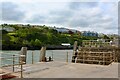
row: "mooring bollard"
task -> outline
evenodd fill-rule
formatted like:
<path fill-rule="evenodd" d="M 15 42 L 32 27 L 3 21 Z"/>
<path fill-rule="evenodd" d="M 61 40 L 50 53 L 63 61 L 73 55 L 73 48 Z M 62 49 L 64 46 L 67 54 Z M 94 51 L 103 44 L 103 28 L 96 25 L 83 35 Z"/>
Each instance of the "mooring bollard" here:
<path fill-rule="evenodd" d="M 27 47 L 22 47 L 20 53 L 21 55 L 25 55 L 26 56 L 21 59 L 21 60 L 26 63 L 23 64 L 26 64 L 27 52 Z"/>
<path fill-rule="evenodd" d="M 40 60 L 38 61 L 42 62 L 46 62 L 46 47 L 42 47 L 40 51 Z"/>
<path fill-rule="evenodd" d="M 67 51 L 66 61 L 68 64 L 68 53 Z"/>
<path fill-rule="evenodd" d="M 34 62 L 34 55 L 32 51 L 32 65 Z"/>
<path fill-rule="evenodd" d="M 14 69 L 15 61 L 15 55 L 13 55 L 13 71 L 14 73 Z"/>

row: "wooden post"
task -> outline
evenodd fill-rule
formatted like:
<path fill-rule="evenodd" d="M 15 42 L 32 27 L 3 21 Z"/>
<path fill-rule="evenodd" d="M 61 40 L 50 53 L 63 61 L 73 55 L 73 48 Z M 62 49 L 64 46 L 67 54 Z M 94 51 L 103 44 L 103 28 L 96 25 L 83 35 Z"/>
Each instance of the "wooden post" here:
<path fill-rule="evenodd" d="M 73 50 L 76 51 L 77 49 L 77 41 L 74 42 L 74 46 Z"/>
<path fill-rule="evenodd" d="M 19 67 L 20 65 L 20 59 L 21 59 L 19 55 Z"/>
<path fill-rule="evenodd" d="M 22 59 L 26 56 L 24 55 L 20 55 L 21 59 L 20 59 L 21 71 L 21 78 L 23 78 L 23 63 L 24 63 Z"/>
<path fill-rule="evenodd" d="M 23 78 L 23 71 L 22 60 L 21 63 L 21 78 Z"/>
<path fill-rule="evenodd" d="M 110 63 L 112 63 L 113 62 L 112 57 L 112 53 L 110 53 Z"/>
<path fill-rule="evenodd" d="M 75 41 L 74 44 L 73 51 L 72 62 L 75 62 L 75 54 L 77 50 L 77 41 Z"/>
<path fill-rule="evenodd" d="M 103 53 L 103 65 L 105 65 L 105 53 Z"/>
<path fill-rule="evenodd" d="M 53 52 L 52 54 L 52 62 L 53 60 Z"/>
<path fill-rule="evenodd" d="M 78 46 L 78 50 L 82 49 L 81 48 L 81 46 Z"/>
<path fill-rule="evenodd" d="M 84 62 L 84 56 L 85 52 L 83 52 L 83 64 Z"/>
<path fill-rule="evenodd" d="M 40 53 L 40 62 L 43 62 L 41 61 L 46 62 L 46 56 L 45 58 L 46 54 L 46 47 L 42 47 Z"/>
<path fill-rule="evenodd" d="M 15 55 L 13 55 L 13 71 L 14 73 L 14 69 L 15 61 Z"/>
<path fill-rule="evenodd" d="M 34 62 L 34 56 L 32 51 L 32 65 Z"/>
<path fill-rule="evenodd" d="M 66 61 L 68 64 L 68 53 L 67 51 Z"/>
<path fill-rule="evenodd" d="M 22 61 L 25 62 L 26 65 L 27 52 L 27 47 L 22 47 L 21 50 L 21 55 L 25 55 L 26 56 L 21 58 L 22 57 L 20 57 Z"/>
<path fill-rule="evenodd" d="M 99 57 L 100 55 L 99 60 L 99 65 L 101 65 L 101 53 L 99 53 Z"/>
<path fill-rule="evenodd" d="M 113 50 L 113 60 L 115 63 L 115 50 Z"/>
<path fill-rule="evenodd" d="M 104 59 L 103 54 L 102 52 L 102 65 L 104 65 L 103 62 L 104 64 Z"/>

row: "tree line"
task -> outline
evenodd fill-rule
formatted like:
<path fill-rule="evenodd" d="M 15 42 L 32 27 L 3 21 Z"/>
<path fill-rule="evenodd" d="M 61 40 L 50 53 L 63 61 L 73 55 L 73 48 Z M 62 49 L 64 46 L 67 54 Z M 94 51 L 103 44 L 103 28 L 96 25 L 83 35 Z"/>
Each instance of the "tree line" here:
<path fill-rule="evenodd" d="M 1 39 L 0 41 L 2 41 L 2 48 L 4 50 L 15 50 L 19 49 L 24 46 L 28 47 L 28 49 L 39 49 L 43 46 L 52 46 L 54 48 L 57 46 L 61 46 L 62 43 L 70 43 L 72 46 L 74 43 L 74 41 L 78 41 L 78 45 L 82 45 L 82 40 L 95 40 L 99 38 L 97 37 L 95 37 L 83 36 L 78 33 L 60 33 L 56 30 L 52 28 L 48 28 L 50 27 L 44 25 L 42 26 L 36 26 L 28 25 L 24 25 L 24 27 L 22 27 L 18 25 L 14 25 L 10 24 L 11 25 L 5 24 L 3 24 L 1 25 L 2 29 L 0 30 L 2 33 L 2 40 Z M 10 27 L 15 29 L 12 31 L 8 31 L 3 28 L 7 27 L 5 28 Z M 109 38 L 106 36 L 105 36 L 105 37 Z"/>

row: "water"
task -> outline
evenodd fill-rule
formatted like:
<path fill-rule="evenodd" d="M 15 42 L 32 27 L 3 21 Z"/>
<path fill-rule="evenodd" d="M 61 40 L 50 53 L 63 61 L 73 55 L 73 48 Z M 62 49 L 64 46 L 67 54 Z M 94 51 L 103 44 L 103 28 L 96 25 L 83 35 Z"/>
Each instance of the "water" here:
<path fill-rule="evenodd" d="M 66 62 L 67 54 L 68 51 L 68 62 L 71 62 L 72 56 L 72 50 L 48 50 L 47 49 L 46 54 L 47 59 L 50 55 L 51 56 L 51 58 L 53 53 L 53 57 L 54 61 L 61 61 Z M 17 57 L 20 53 L 20 51 L 0 51 L 0 55 L 1 53 L 0 57 L 5 57 L 6 59 L 2 59 L 1 62 L 1 66 L 11 64 L 13 63 L 12 60 L 5 60 L 10 58 L 8 57 L 12 57 L 12 56 L 14 53 Z M 40 50 L 33 50 L 35 51 L 31 50 L 28 50 L 27 53 L 27 61 L 26 59 L 27 62 L 25 63 L 30 64 L 32 63 L 32 51 L 34 55 L 33 54 L 34 63 L 39 62 L 40 56 Z M 15 63 L 16 65 L 19 61 L 19 58 L 15 58 Z"/>

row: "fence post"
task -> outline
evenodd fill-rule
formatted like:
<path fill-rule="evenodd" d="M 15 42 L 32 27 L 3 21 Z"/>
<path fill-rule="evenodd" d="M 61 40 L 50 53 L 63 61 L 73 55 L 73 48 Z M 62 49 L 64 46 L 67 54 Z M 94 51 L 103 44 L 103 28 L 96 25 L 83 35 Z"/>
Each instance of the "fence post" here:
<path fill-rule="evenodd" d="M 53 52 L 52 54 L 52 62 L 53 60 Z"/>
<path fill-rule="evenodd" d="M 23 71 L 22 60 L 21 63 L 21 78 L 23 78 Z"/>
<path fill-rule="evenodd" d="M 20 61 L 21 69 L 21 78 L 23 78 L 23 62 L 22 58 L 26 57 L 24 56 L 26 55 L 20 55 L 21 59 Z"/>
<path fill-rule="evenodd" d="M 15 55 L 13 55 L 13 71 L 14 73 L 14 69 L 15 59 Z"/>
<path fill-rule="evenodd" d="M 66 61 L 68 64 L 68 53 L 67 51 Z"/>
<path fill-rule="evenodd" d="M 21 57 L 19 55 L 19 67 L 21 64 Z"/>
<path fill-rule="evenodd" d="M 103 65 L 105 65 L 105 54 L 103 52 Z"/>
<path fill-rule="evenodd" d="M 115 50 L 113 51 L 114 57 L 114 62 L 116 62 L 116 59 Z"/>
<path fill-rule="evenodd" d="M 75 55 L 77 51 L 77 41 L 75 41 L 74 44 L 73 51 L 72 62 L 75 63 Z"/>
<path fill-rule="evenodd" d="M 34 56 L 32 51 L 32 65 L 34 62 Z"/>

